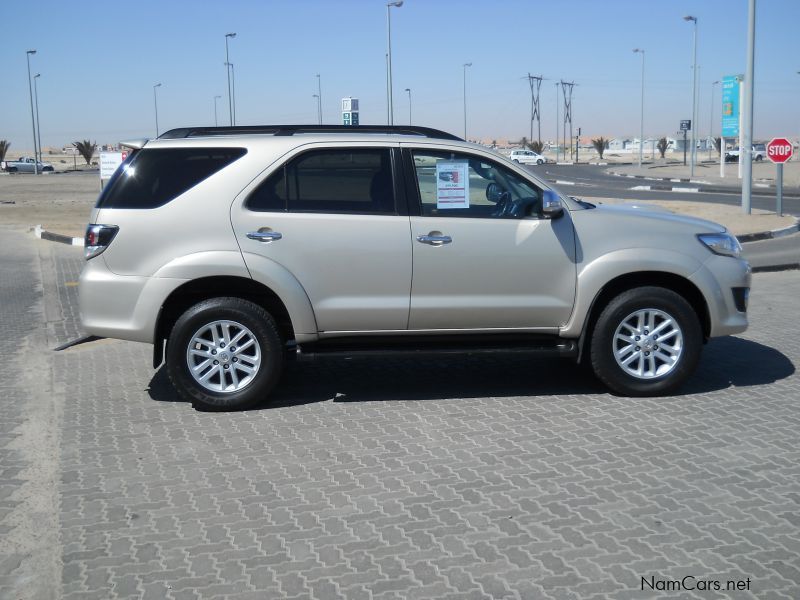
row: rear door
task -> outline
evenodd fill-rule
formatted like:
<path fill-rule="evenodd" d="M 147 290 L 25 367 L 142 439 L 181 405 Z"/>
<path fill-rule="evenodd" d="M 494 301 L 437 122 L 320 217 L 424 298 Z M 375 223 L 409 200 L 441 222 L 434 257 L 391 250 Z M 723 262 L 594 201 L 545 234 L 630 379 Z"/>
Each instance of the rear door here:
<path fill-rule="evenodd" d="M 319 332 L 394 330 L 403 330 L 407 328 L 411 277 L 411 246 L 408 215 L 395 173 L 399 150 L 397 146 L 360 144 L 347 147 L 316 147 L 297 153 L 279 168 L 249 186 L 232 205 L 232 225 L 251 273 L 265 264 L 277 264 L 289 272 L 304 288 L 312 304 Z M 266 258 L 268 263 L 255 259 Z"/>

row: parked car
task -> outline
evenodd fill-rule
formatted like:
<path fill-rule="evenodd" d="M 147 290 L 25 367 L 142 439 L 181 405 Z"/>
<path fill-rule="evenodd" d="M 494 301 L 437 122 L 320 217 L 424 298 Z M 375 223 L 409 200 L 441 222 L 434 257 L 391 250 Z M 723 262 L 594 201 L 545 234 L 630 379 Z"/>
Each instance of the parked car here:
<path fill-rule="evenodd" d="M 4 161 L 2 168 L 4 170 L 11 173 L 35 173 L 35 165 L 38 166 L 38 172 L 50 172 L 54 171 L 53 165 L 49 163 L 44 163 L 40 161 L 36 161 L 34 158 L 24 156 L 15 161 Z"/>
<path fill-rule="evenodd" d="M 543 156 L 530 150 L 513 150 L 508 157 L 513 161 L 523 164 L 533 164 L 540 165 L 546 163 L 547 159 Z"/>
<path fill-rule="evenodd" d="M 527 352 L 568 357 L 587 364 L 614 393 L 633 396 L 670 394 L 695 371 L 705 340 L 746 330 L 750 268 L 735 237 L 719 224 L 664 212 L 595 205 L 564 195 L 519 164 L 444 132 L 420 127 L 264 126 L 174 129 L 156 139 L 127 142 L 132 152 L 100 194 L 85 234 L 86 259 L 79 285 L 81 319 L 88 334 L 154 344 L 153 367 L 166 363 L 166 373 L 180 396 L 206 409 L 241 409 L 264 401 L 278 382 L 284 362 L 291 357 L 404 353 L 422 357 L 437 352 Z M 465 185 L 455 187 L 438 172 L 466 171 Z M 547 374 L 531 365 L 531 389 Z"/>
<path fill-rule="evenodd" d="M 766 144 L 754 144 L 752 147 L 752 160 L 759 162 L 766 158 Z M 738 162 L 740 154 L 740 149 L 738 146 L 731 150 L 725 152 L 725 162 Z"/>

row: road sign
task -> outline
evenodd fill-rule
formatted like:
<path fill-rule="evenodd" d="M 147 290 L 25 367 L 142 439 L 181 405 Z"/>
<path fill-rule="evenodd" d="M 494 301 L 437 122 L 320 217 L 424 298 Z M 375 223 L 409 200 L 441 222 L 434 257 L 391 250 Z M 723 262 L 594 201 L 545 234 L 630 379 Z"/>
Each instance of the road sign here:
<path fill-rule="evenodd" d="M 683 131 L 687 131 L 691 130 L 691 120 L 681 120 L 680 123 L 680 130 Z"/>
<path fill-rule="evenodd" d="M 766 146 L 767 157 L 774 163 L 785 163 L 793 156 L 793 148 L 791 143 L 787 138 L 773 138 Z"/>
<path fill-rule="evenodd" d="M 722 128 L 721 137 L 726 138 L 734 138 L 739 136 L 740 104 L 740 86 L 743 76 L 725 76 L 722 80 Z"/>

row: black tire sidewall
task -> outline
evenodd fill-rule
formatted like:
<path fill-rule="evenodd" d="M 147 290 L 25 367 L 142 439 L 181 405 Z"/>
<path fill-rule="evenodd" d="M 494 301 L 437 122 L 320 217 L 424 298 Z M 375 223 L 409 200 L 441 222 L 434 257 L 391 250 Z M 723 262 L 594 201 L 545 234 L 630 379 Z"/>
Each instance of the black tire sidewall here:
<path fill-rule="evenodd" d="M 170 380 L 181 396 L 206 410 L 241 410 L 252 406 L 266 399 L 280 378 L 283 362 L 282 342 L 274 320 L 263 308 L 251 302 L 238 298 L 220 297 L 201 302 L 188 309 L 176 322 L 170 334 L 167 346 L 167 369 Z M 203 326 L 216 320 L 228 320 L 237 322 L 248 328 L 255 336 L 260 346 L 262 361 L 255 379 L 241 391 L 230 393 L 215 392 L 202 387 L 190 374 L 185 354 L 191 337 Z"/>
<path fill-rule="evenodd" d="M 699 319 L 689 303 L 680 295 L 668 289 L 656 287 L 642 287 L 623 292 L 609 303 L 598 318 L 591 340 L 591 363 L 594 371 L 598 378 L 616 393 L 628 396 L 652 396 L 668 394 L 682 385 L 695 370 L 701 353 L 703 336 Z M 624 371 L 617 363 L 613 355 L 613 336 L 620 323 L 633 312 L 644 309 L 656 309 L 664 312 L 677 321 L 683 336 L 683 351 L 678 363 L 669 373 L 655 379 L 641 380 L 633 377 Z"/>

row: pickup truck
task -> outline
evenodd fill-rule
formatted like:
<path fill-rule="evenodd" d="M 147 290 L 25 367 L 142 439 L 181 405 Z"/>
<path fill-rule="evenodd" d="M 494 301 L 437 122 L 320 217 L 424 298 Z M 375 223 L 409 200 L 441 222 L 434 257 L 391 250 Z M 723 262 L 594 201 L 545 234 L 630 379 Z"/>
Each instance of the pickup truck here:
<path fill-rule="evenodd" d="M 35 171 L 34 165 L 38 162 L 34 158 L 22 156 L 16 161 L 6 161 L 0 164 L 0 168 L 5 171 L 12 173 L 16 172 L 23 173 L 34 173 Z M 50 172 L 54 171 L 53 165 L 49 163 L 43 163 L 39 160 L 38 165 L 39 172 Z"/>

